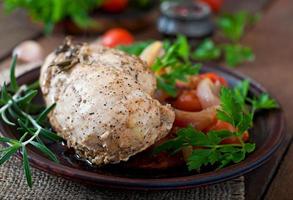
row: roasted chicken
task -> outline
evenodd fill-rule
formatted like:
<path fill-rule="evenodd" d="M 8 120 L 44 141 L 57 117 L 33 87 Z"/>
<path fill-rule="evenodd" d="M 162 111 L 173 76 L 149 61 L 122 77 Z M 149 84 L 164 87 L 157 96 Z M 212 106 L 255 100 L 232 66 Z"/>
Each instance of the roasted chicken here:
<path fill-rule="evenodd" d="M 161 105 L 153 96 L 156 89 L 156 82 L 155 77 L 144 62 L 137 57 L 128 55 L 118 50 L 106 48 L 98 45 L 80 44 L 73 44 L 68 40 L 47 57 L 45 62 L 42 66 L 40 80 L 41 88 L 46 104 L 49 105 L 56 103 L 56 107 L 49 115 L 49 119 L 52 126 L 58 134 L 66 140 L 68 146 L 74 148 L 77 154 L 83 158 L 87 159 L 93 163 L 99 165 L 110 163 L 116 163 L 127 160 L 132 156 L 146 149 L 162 138 L 166 136 L 172 127 L 175 116 L 174 112 L 169 105 Z"/>

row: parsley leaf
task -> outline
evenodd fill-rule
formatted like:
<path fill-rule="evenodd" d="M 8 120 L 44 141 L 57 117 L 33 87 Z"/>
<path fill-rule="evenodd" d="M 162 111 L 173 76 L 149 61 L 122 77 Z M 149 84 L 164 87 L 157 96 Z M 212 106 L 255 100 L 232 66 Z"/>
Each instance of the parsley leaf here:
<path fill-rule="evenodd" d="M 261 94 L 257 99 L 256 97 L 253 101 L 252 99 L 252 104 L 253 110 L 257 110 L 270 109 L 278 108 L 279 106 L 277 102 L 276 101 L 276 100 L 270 98 L 268 94 Z"/>
<path fill-rule="evenodd" d="M 198 45 L 197 49 L 193 52 L 192 57 L 196 60 L 202 61 L 215 60 L 220 58 L 221 54 L 221 48 L 217 46 L 216 45 L 213 41 L 214 40 L 208 39 L 206 39 Z"/>
<path fill-rule="evenodd" d="M 153 40 L 149 40 L 147 41 L 137 42 L 130 45 L 121 45 L 117 47 L 118 49 L 123 51 L 129 54 L 139 56 L 145 48 L 153 42 Z"/>
<path fill-rule="evenodd" d="M 243 36 L 245 28 L 247 25 L 255 23 L 259 17 L 258 15 L 252 15 L 247 12 L 241 11 L 234 13 L 230 14 L 226 13 L 221 15 L 217 20 L 217 25 L 222 34 L 227 38 L 233 41 L 237 41 Z"/>
<path fill-rule="evenodd" d="M 177 80 L 187 81 L 188 76 L 198 74 L 200 66 L 199 64 L 193 65 L 189 60 L 189 56 L 190 48 L 188 43 L 186 37 L 182 36 L 178 36 L 177 40 L 172 44 L 168 43 L 164 44 L 165 49 L 165 53 L 163 57 L 157 59 L 151 68 L 155 72 L 164 72 L 159 76 L 157 78 L 157 82 L 158 88 L 164 91 L 169 95 L 173 97 L 177 96 L 177 90 L 175 86 Z"/>
<path fill-rule="evenodd" d="M 251 48 L 243 46 L 239 44 L 227 44 L 223 46 L 224 55 L 225 61 L 230 67 L 234 67 L 241 64 L 246 61 L 254 61 L 255 57 Z"/>
<path fill-rule="evenodd" d="M 177 137 L 164 143 L 156 148 L 155 149 L 155 154 L 164 151 L 168 151 L 174 154 L 183 148 L 187 146 L 194 146 L 198 148 L 192 150 L 192 154 L 188 157 L 187 164 L 189 170 L 200 170 L 203 166 L 216 164 L 220 167 L 223 167 L 232 162 L 235 163 L 242 161 L 245 157 L 246 154 L 252 152 L 256 146 L 253 144 L 247 143 L 243 145 L 241 144 L 221 144 L 222 139 L 229 138 L 235 134 L 227 130 L 217 131 L 211 131 L 206 134 L 193 128 L 194 127 L 189 126 L 189 127 L 181 129 L 177 132 Z"/>
<path fill-rule="evenodd" d="M 233 89 L 223 87 L 220 92 L 220 96 L 221 104 L 220 109 L 217 110 L 217 118 L 222 121 L 228 122 L 236 128 L 234 132 L 228 130 L 214 131 L 210 131 L 206 133 L 197 130 L 190 126 L 178 130 L 175 138 L 168 141 L 155 148 L 155 153 L 166 151 L 173 153 L 176 153 L 186 146 L 194 147 L 191 154 L 187 160 L 187 165 L 189 170 L 199 170 L 204 166 L 209 165 L 213 165 L 221 168 L 231 163 L 238 163 L 245 159 L 246 155 L 254 151 L 255 147 L 255 143 L 244 143 L 242 138 L 244 133 L 252 127 L 253 123 L 253 117 L 255 110 L 264 109 L 276 108 L 277 105 L 275 100 L 271 99 L 267 94 L 263 94 L 252 100 L 248 97 L 249 85 L 249 81 L 246 80 L 240 83 Z M 222 144 L 223 139 L 227 139 L 228 138 L 235 138 L 240 142 L 233 144 Z M 248 106 L 246 106 L 246 102 L 252 102 L 251 110 L 248 110 Z"/>

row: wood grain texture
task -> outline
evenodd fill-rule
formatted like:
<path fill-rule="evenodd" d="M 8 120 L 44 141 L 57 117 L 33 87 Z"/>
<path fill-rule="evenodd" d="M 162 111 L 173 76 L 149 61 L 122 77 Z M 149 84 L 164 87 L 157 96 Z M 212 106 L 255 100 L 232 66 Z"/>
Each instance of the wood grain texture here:
<path fill-rule="evenodd" d="M 279 153 L 269 162 L 265 166 L 250 174 L 249 180 L 247 180 L 247 190 L 251 191 L 246 193 L 248 199 L 255 199 L 259 196 L 256 192 L 260 193 L 259 186 L 265 184 L 270 184 L 269 180 L 272 176 L 274 179 L 267 191 L 266 199 L 293 199 L 293 190 L 288 186 L 292 185 L 293 179 L 292 174 L 293 162 L 291 161 L 293 154 L 292 146 L 286 156 L 276 175 L 274 177 L 274 168 L 278 168 L 278 160 L 282 159 L 282 155 L 290 142 L 293 134 L 293 125 L 290 121 L 293 117 L 293 77 L 292 57 L 293 47 L 293 23 L 292 19 L 293 15 L 293 1 L 289 0 L 276 0 L 270 5 L 271 7 L 264 12 L 260 21 L 244 38 L 242 43 L 246 44 L 254 49 L 256 56 L 255 62 L 241 66 L 238 70 L 250 76 L 258 81 L 262 84 L 280 101 L 285 113 L 287 121 L 287 138 Z M 250 193 L 252 190 L 255 193 Z"/>
<path fill-rule="evenodd" d="M 33 25 L 27 16 L 26 16 L 24 12 L 19 10 L 10 14 L 4 12 L 3 7 L 0 3 L 0 56 L 0 60 L 1 60 L 9 55 L 14 47 L 19 43 L 24 40 L 35 38 L 41 35 L 42 31 L 41 32 L 41 28 L 34 24 Z"/>

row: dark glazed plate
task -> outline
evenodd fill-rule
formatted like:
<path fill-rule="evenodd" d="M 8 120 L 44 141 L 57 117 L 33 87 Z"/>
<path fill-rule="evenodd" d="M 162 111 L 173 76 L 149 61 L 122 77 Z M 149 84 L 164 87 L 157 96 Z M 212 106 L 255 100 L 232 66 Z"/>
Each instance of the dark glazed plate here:
<path fill-rule="evenodd" d="M 272 110 L 258 113 L 254 123 L 254 127 L 251 131 L 252 139 L 256 144 L 256 151 L 251 154 L 243 161 L 237 164 L 234 164 L 217 171 L 211 171 L 207 170 L 199 174 L 188 172 L 184 165 L 180 168 L 161 171 L 150 171 L 146 170 L 142 171 L 129 169 L 122 165 L 111 165 L 100 168 L 92 166 L 83 161 L 78 160 L 71 151 L 66 148 L 64 144 L 60 143 L 47 143 L 47 145 L 58 157 L 61 163 L 57 164 L 51 161 L 41 153 L 30 147 L 29 148 L 30 164 L 35 167 L 46 172 L 85 184 L 102 187 L 135 190 L 154 190 L 177 189 L 183 189 L 192 188 L 196 186 L 216 183 L 240 176 L 256 168 L 265 163 L 276 150 L 284 137 L 284 118 L 281 109 L 277 110 Z M 209 67 L 205 67 L 201 70 L 205 72 L 213 71 L 226 78 L 230 85 L 234 85 L 238 82 L 248 78 L 224 68 L 219 67 L 215 68 Z M 39 68 L 31 71 L 19 77 L 17 81 L 21 84 L 28 84 L 33 82 L 39 78 Z M 5 137 L 16 138 L 14 129 L 0 122 L 0 131 Z M 250 95 L 258 95 L 263 92 L 267 92 L 258 83 L 251 81 Z M 37 102 L 42 103 L 41 95 L 38 95 Z"/>

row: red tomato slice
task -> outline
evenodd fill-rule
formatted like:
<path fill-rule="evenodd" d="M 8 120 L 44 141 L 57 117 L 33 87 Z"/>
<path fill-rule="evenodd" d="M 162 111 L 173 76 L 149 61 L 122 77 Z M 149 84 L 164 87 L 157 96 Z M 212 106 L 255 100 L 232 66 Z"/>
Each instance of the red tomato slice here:
<path fill-rule="evenodd" d="M 128 0 L 105 0 L 103 4 L 102 5 L 102 9 L 108 12 L 120 12 L 124 10 L 126 8 L 128 4 Z"/>
<path fill-rule="evenodd" d="M 236 131 L 236 128 L 234 127 L 230 124 L 229 123 L 218 120 L 217 121 L 215 124 L 208 128 L 208 131 L 213 130 L 228 130 L 232 132 Z M 240 144 L 240 142 L 238 138 L 236 137 L 232 137 L 224 139 L 221 142 L 221 144 Z M 249 140 L 249 135 L 248 131 L 247 131 L 243 133 L 242 138 L 243 141 L 246 142 Z"/>
<path fill-rule="evenodd" d="M 212 11 L 216 13 L 219 12 L 223 4 L 223 0 L 200 0 L 203 2 L 207 3 L 210 7 Z"/>
<path fill-rule="evenodd" d="M 228 84 L 226 80 L 222 77 L 218 75 L 215 73 L 203 73 L 205 74 L 201 74 L 200 77 L 201 78 L 208 78 L 214 83 L 218 81 L 224 86 L 228 86 Z"/>
<path fill-rule="evenodd" d="M 224 139 L 221 141 L 221 144 L 240 144 L 240 142 L 238 138 L 236 137 L 232 137 Z M 249 140 L 249 135 L 248 131 L 247 131 L 243 133 L 242 138 L 243 141 L 246 142 Z"/>
<path fill-rule="evenodd" d="M 105 46 L 113 48 L 119 45 L 129 45 L 133 43 L 134 42 L 134 38 L 132 34 L 126 30 L 121 28 L 115 28 L 107 31 L 101 38 L 101 44 Z"/>
<path fill-rule="evenodd" d="M 202 110 L 201 104 L 200 103 L 198 99 L 196 94 L 196 90 L 183 90 L 183 92 L 177 97 L 175 101 L 171 103 L 173 107 L 174 107 L 181 110 L 188 111 L 198 111 Z"/>

